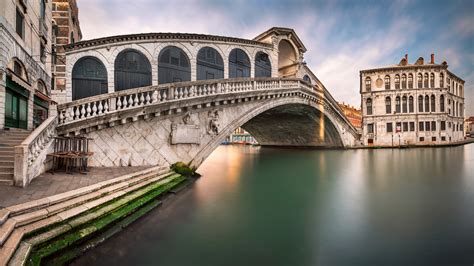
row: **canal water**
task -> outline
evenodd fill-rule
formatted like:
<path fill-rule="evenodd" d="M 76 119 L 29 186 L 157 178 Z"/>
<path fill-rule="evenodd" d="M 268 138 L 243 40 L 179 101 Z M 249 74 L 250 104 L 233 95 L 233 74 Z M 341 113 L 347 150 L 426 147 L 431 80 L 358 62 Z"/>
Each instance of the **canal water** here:
<path fill-rule="evenodd" d="M 220 146 L 197 171 L 203 175 L 195 184 L 115 236 L 85 254 L 72 264 L 77 265 L 191 265 L 230 265 L 408 265 L 474 265 L 474 143 L 464 146 L 444 148 L 391 149 L 373 150 L 301 150 L 266 148 L 247 146 Z"/>

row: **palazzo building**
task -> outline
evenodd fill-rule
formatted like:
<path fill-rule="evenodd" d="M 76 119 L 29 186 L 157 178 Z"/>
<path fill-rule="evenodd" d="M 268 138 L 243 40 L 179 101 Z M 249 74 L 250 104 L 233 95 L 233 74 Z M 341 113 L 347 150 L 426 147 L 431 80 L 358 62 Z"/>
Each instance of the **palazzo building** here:
<path fill-rule="evenodd" d="M 362 124 L 362 114 L 360 108 L 358 109 L 353 106 L 343 103 L 338 103 L 344 114 L 352 125 L 358 129 L 360 129 Z"/>
<path fill-rule="evenodd" d="M 1 0 L 0 5 L 0 130 L 7 128 L 20 128 L 30 130 L 37 126 L 48 117 L 51 91 L 51 46 L 52 42 L 51 23 L 51 1 L 43 0 L 30 1 L 24 0 Z"/>
<path fill-rule="evenodd" d="M 436 145 L 463 140 L 464 104 L 464 80 L 448 70 L 448 64 L 444 62 L 436 65 L 433 53 L 430 62 L 426 64 L 421 56 L 414 64 L 409 64 L 407 55 L 396 65 L 360 71 L 360 89 L 362 105 L 362 125 L 363 129 L 362 140 L 364 145 L 389 146 L 420 145 Z"/>

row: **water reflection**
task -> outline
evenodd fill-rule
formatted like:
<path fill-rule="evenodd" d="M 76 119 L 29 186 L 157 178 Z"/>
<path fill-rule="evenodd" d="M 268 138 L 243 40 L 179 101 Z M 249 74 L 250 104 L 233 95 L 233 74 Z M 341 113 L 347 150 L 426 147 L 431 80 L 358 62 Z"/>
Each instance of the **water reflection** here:
<path fill-rule="evenodd" d="M 248 146 L 222 146 L 198 169 L 202 176 L 191 189 L 177 196 L 163 208 L 148 215 L 117 236 L 87 254 L 74 264 L 79 265 L 268 265 L 472 265 L 474 260 L 474 144 L 450 148 L 375 150 L 299 150 L 259 148 Z"/>

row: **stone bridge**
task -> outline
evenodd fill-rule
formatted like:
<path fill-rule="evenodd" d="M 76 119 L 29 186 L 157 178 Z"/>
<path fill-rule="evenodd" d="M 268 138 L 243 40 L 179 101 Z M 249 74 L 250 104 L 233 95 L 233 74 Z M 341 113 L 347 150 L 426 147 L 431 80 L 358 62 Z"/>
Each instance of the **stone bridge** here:
<path fill-rule="evenodd" d="M 277 145 L 307 147 L 345 147 L 354 145 L 358 137 L 356 131 L 343 114 L 334 100 L 327 91 L 318 88 L 303 80 L 286 78 L 239 78 L 175 83 L 137 88 L 85 98 L 64 104 L 59 106 L 59 123 L 57 129 L 59 135 L 79 135 L 91 138 L 90 150 L 95 153 L 89 164 L 94 166 L 159 165 L 168 165 L 178 161 L 183 161 L 197 167 L 229 135 L 238 127 L 242 127 L 253 135 L 261 145 Z"/>

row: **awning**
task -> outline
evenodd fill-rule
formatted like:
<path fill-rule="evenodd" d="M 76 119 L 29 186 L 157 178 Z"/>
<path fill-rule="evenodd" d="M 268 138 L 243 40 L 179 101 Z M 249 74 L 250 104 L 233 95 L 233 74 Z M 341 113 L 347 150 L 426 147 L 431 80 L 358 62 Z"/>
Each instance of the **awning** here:
<path fill-rule="evenodd" d="M 13 72 L 11 76 L 12 81 L 16 83 L 22 87 L 28 90 L 33 92 L 35 90 L 32 87 L 32 86 L 22 79 L 14 74 Z"/>

